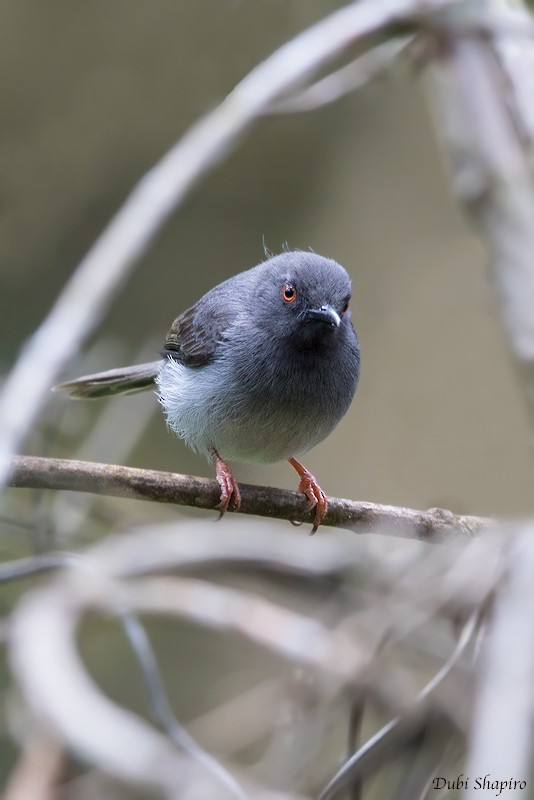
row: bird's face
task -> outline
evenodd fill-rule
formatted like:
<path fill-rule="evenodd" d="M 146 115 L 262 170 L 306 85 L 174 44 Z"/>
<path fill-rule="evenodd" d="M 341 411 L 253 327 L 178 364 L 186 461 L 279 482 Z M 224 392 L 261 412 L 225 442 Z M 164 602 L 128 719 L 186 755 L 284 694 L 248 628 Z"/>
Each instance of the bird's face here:
<path fill-rule="evenodd" d="M 280 265 L 275 258 L 271 273 L 264 275 L 258 300 L 262 305 L 261 324 L 278 340 L 283 339 L 299 350 L 320 350 L 328 347 L 349 327 L 351 288 L 349 277 L 343 267 L 329 259 L 305 252 L 292 254 L 293 258 L 289 266 L 285 260 Z"/>

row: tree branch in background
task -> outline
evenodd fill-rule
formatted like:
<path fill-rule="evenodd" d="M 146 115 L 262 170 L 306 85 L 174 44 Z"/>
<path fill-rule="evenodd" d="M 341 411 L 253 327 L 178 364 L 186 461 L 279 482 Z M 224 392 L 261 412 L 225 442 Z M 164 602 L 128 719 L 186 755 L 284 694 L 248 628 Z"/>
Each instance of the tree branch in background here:
<path fill-rule="evenodd" d="M 452 186 L 458 199 L 470 213 L 489 255 L 490 278 L 494 287 L 502 322 L 517 366 L 533 423 L 534 417 L 534 273 L 531 256 L 534 251 L 534 186 L 531 154 L 534 126 L 532 111 L 534 98 L 532 41 L 519 35 L 513 36 L 496 28 L 492 35 L 459 37 L 453 28 L 448 32 L 443 30 L 437 43 L 437 57 L 432 60 L 429 98 L 435 112 L 436 130 L 451 169 Z M 532 32 L 532 19 L 519 3 L 517 10 L 503 9 L 502 19 Z M 490 0 L 483 0 L 474 6 L 474 11 L 490 20 L 494 5 Z"/>
<path fill-rule="evenodd" d="M 396 745 L 406 746 L 405 731 L 438 700 L 434 695 L 472 637 L 474 623 L 502 573 L 502 557 L 482 539 L 440 548 L 419 548 L 410 561 L 398 557 L 398 547 L 378 547 L 372 559 L 373 537 L 358 540 L 340 534 L 321 537 L 305 548 L 298 533 L 286 527 L 273 536 L 272 525 L 233 526 L 220 538 L 212 526 L 190 521 L 179 527 L 174 523 L 108 538 L 81 555 L 57 554 L 58 575 L 25 593 L 10 621 L 9 659 L 28 707 L 66 747 L 115 777 L 143 785 L 155 785 L 166 797 L 236 797 L 232 786 L 229 793 L 188 740 L 183 755 L 175 747 L 184 747 L 183 732 L 177 729 L 144 637 L 134 636 L 135 653 L 151 691 L 151 707 L 170 739 L 161 735 L 144 720 L 113 702 L 91 680 L 78 650 L 78 629 L 86 614 L 96 612 L 124 621 L 124 614 L 154 615 L 180 619 L 218 633 L 232 633 L 244 642 L 312 676 L 316 698 L 308 711 L 322 713 L 323 703 L 331 704 L 337 696 L 346 706 L 346 692 L 355 688 L 407 723 L 405 727 L 396 721 L 374 738 L 365 753 L 388 742 L 390 727 Z M 312 616 L 305 607 L 297 611 L 249 591 L 175 573 L 193 566 L 268 567 L 275 577 L 295 573 L 311 579 L 307 586 L 318 592 L 310 606 L 320 614 Z M 398 689 L 405 686 L 406 672 L 398 672 L 394 655 L 405 644 L 413 658 L 413 634 L 428 625 L 433 629 L 432 645 L 415 649 L 434 677 L 411 701 Z M 289 800 L 297 795 L 265 791 L 240 767 L 231 768 L 246 795 L 257 800 Z M 336 787 L 344 783 L 344 775 L 369 765 L 361 749 L 335 778 Z M 338 581 L 328 582 L 328 596 L 336 595 L 334 615 L 318 602 L 326 585 L 316 577 L 337 574 Z M 451 657 L 449 620 L 469 619 Z M 461 692 L 441 710 L 453 719 L 465 706 L 465 694 Z M 303 769 L 311 769 L 306 748 L 291 750 Z M 54 564 L 33 558 L 35 572 Z M 19 576 L 30 574 L 28 562 L 19 564 Z M 280 733 L 280 719 L 273 720 L 272 732 Z M 385 659 L 376 659 L 379 643 Z M 369 616 L 369 606 L 378 611 Z"/>
<path fill-rule="evenodd" d="M 266 109 L 265 114 L 275 114 L 305 112 L 312 111 L 334 102 L 349 93 L 362 87 L 385 72 L 407 50 L 414 37 L 401 37 L 387 41 L 360 56 L 354 61 L 314 83 L 301 91 L 292 93 L 289 97 L 281 98 Z"/>
<path fill-rule="evenodd" d="M 534 179 L 532 167 L 532 146 L 534 138 L 534 85 L 533 76 L 534 52 L 532 41 L 519 38 L 504 38 L 497 29 L 491 37 L 455 37 L 453 30 L 438 43 L 431 69 L 431 91 L 437 131 L 450 166 L 453 190 L 472 218 L 488 254 L 490 276 L 502 322 L 518 371 L 531 419 L 534 424 Z M 531 523 L 520 534 L 509 553 L 508 580 L 497 597 L 495 613 L 489 627 L 476 701 L 466 773 L 473 776 L 490 770 L 495 774 L 512 776 L 519 781 L 527 778 L 532 745 L 531 712 L 532 706 L 531 677 L 534 660 L 534 641 L 529 613 L 532 603 L 532 572 L 534 564 Z M 516 9 L 504 8 L 510 19 L 532 28 L 532 19 L 525 6 L 519 2 Z M 481 0 L 473 5 L 479 14 L 490 15 L 496 4 L 490 0 Z M 470 785 L 465 795 L 470 798 L 476 796 L 476 786 Z"/>
<path fill-rule="evenodd" d="M 28 456 L 16 456 L 12 461 L 9 483 L 10 487 L 75 491 L 108 496 L 175 504 L 217 511 L 220 500 L 220 488 L 215 481 L 173 473 L 115 465 Z M 454 535 L 473 536 L 495 524 L 487 518 L 454 514 L 447 510 L 436 508 L 427 511 L 334 498 L 330 498 L 327 514 L 322 524 L 361 533 L 375 532 L 432 542 L 437 542 Z M 312 515 L 308 508 L 308 501 L 302 494 L 276 488 L 240 484 L 242 500 L 240 513 L 293 521 L 310 522 Z"/>
<path fill-rule="evenodd" d="M 51 729 L 74 750 L 104 770 L 124 780 L 158 788 L 167 798 L 236 797 L 236 785 L 221 785 L 221 770 L 214 774 L 213 761 L 206 770 L 206 760 L 191 752 L 191 740 L 185 756 L 176 749 L 176 735 L 170 741 L 139 717 L 115 704 L 102 693 L 87 673 L 76 646 L 76 630 L 83 614 L 91 608 L 123 618 L 130 609 L 181 616 L 217 630 L 232 630 L 260 646 L 278 653 L 290 662 L 301 664 L 326 675 L 336 685 L 344 685 L 356 679 L 369 663 L 368 652 L 361 642 L 356 643 L 343 631 L 330 629 L 319 621 L 248 593 L 193 579 L 160 578 L 144 579 L 133 582 L 118 582 L 94 569 L 90 559 L 80 558 L 72 571 L 58 580 L 25 595 L 12 619 L 10 643 L 11 664 L 29 704 Z M 298 795 L 267 790 L 238 775 L 245 795 L 256 800 L 296 800 Z M 161 702 L 161 689 L 158 685 L 158 701 Z M 37 651 L 39 670 L 35 669 Z M 154 674 L 150 676 L 152 691 Z"/>
<path fill-rule="evenodd" d="M 479 622 L 479 614 L 474 613 L 467 621 L 449 658 L 421 691 L 413 704 L 413 708 L 392 720 L 370 738 L 343 764 L 320 794 L 318 800 L 332 800 L 340 791 L 348 786 L 356 779 L 367 777 L 375 769 L 383 767 L 384 761 L 377 753 L 386 748 L 395 756 L 395 739 L 412 738 L 428 717 L 428 708 L 425 704 L 429 696 L 440 686 L 457 664 L 473 637 Z"/>
<path fill-rule="evenodd" d="M 247 800 L 247 795 L 233 776 L 223 765 L 197 743 L 175 716 L 164 686 L 155 654 L 146 631 L 138 616 L 130 611 L 124 611 L 119 617 L 126 636 L 136 657 L 147 692 L 150 705 L 156 721 L 178 748 L 188 755 L 202 766 L 232 794 L 240 800 Z"/>

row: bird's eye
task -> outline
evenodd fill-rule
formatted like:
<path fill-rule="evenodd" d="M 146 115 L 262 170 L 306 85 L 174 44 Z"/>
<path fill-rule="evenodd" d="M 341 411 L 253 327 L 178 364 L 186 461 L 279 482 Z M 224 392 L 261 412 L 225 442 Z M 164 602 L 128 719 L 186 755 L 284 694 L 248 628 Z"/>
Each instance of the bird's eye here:
<path fill-rule="evenodd" d="M 341 313 L 343 314 L 348 310 L 350 301 L 350 297 L 347 297 L 344 302 Z"/>
<path fill-rule="evenodd" d="M 283 287 L 282 292 L 282 296 L 285 302 L 292 303 L 296 299 L 297 293 L 295 287 L 290 283 L 286 283 Z"/>

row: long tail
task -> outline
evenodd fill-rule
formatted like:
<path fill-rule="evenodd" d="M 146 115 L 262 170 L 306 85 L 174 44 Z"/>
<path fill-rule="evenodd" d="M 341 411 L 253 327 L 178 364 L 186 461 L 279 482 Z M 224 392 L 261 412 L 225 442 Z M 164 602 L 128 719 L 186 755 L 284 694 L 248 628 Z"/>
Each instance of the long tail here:
<path fill-rule="evenodd" d="M 118 394 L 129 394 L 147 390 L 153 385 L 161 364 L 161 360 L 152 362 L 120 368 L 85 376 L 54 386 L 52 391 L 65 392 L 75 399 L 97 399 Z"/>

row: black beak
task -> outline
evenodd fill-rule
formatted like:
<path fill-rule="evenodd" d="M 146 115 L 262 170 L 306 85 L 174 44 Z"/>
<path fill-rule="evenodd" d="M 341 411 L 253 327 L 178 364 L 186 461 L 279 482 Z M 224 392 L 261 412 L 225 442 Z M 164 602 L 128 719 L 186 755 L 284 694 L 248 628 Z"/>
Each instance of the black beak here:
<path fill-rule="evenodd" d="M 307 321 L 321 322 L 331 327 L 340 327 L 341 319 L 338 313 L 330 305 L 324 305 L 317 309 L 310 309 L 305 312 L 304 317 Z"/>

